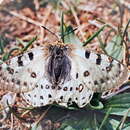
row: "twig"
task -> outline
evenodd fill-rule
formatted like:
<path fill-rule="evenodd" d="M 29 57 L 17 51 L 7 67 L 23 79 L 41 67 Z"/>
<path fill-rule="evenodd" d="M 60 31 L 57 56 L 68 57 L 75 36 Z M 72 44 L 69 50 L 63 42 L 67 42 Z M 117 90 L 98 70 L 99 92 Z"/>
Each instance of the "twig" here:
<path fill-rule="evenodd" d="M 107 43 L 108 41 L 108 39 L 113 31 L 113 30 L 112 28 L 109 32 L 108 30 L 108 35 L 107 33 L 104 41 L 104 43 Z"/>
<path fill-rule="evenodd" d="M 23 20 L 28 22 L 37 26 L 45 26 L 39 22 L 32 20 L 32 19 L 20 14 L 18 14 L 18 13 L 13 11 L 9 11 L 4 9 L 4 11 L 8 12 L 10 14 Z"/>
<path fill-rule="evenodd" d="M 115 0 L 116 3 L 119 9 L 120 17 L 120 27 L 122 27 L 123 23 L 124 12 L 124 8 L 122 4 L 121 4 L 119 0 Z"/>
<path fill-rule="evenodd" d="M 13 114 L 11 112 L 11 125 L 10 130 L 13 130 L 13 125 L 14 123 L 13 118 Z"/>
<path fill-rule="evenodd" d="M 10 11 L 9 11 L 6 9 L 3 10 L 10 14 L 23 20 L 35 25 L 41 27 L 45 27 L 43 28 L 50 31 L 48 32 L 52 32 L 42 24 L 39 22 L 32 20 L 32 19 L 25 16 L 17 13 L 18 12 Z M 56 35 L 56 39 L 57 37 L 59 40 L 59 38 L 56 34 L 52 33 L 55 37 Z"/>
<path fill-rule="evenodd" d="M 100 46 L 106 55 L 107 54 L 108 54 L 106 50 L 105 49 L 105 44 L 104 43 L 107 43 L 105 42 L 103 43 L 103 42 L 100 36 L 97 36 L 97 38 L 100 44 Z"/>
<path fill-rule="evenodd" d="M 129 57 L 129 52 L 128 48 L 127 43 L 124 39 L 125 39 L 125 36 L 127 36 L 127 32 L 130 22 L 130 18 L 124 30 L 121 43 L 123 44 L 124 41 L 124 43 L 126 52 L 125 53 L 125 61 L 127 61 L 127 63 L 129 63 L 129 58 L 128 55 Z M 127 64 L 127 65 L 128 65 L 128 64 Z"/>
<path fill-rule="evenodd" d="M 124 116 L 123 116 L 122 120 L 119 124 L 116 130 L 122 130 L 125 122 L 129 113 L 130 113 L 130 107 Z"/>
<path fill-rule="evenodd" d="M 71 7 L 71 10 L 77 24 L 79 28 L 78 28 L 80 33 L 83 40 L 84 42 L 86 40 L 82 31 L 81 27 L 79 26 L 81 26 L 79 20 L 73 7 Z"/>
<path fill-rule="evenodd" d="M 69 10 L 69 7 L 67 3 L 65 2 L 67 1 L 61 1 L 61 3 L 66 10 Z"/>
<path fill-rule="evenodd" d="M 37 127 L 40 122 L 45 116 L 48 112 L 50 110 L 51 106 L 49 106 L 47 110 L 42 114 L 36 123 Z"/>
<path fill-rule="evenodd" d="M 50 32 L 50 30 L 49 30 L 46 28 L 45 28 L 45 25 L 52 10 L 52 8 L 50 6 L 49 8 L 43 19 L 43 21 L 41 22 L 44 26 L 44 27 L 42 26 L 41 30 L 40 41 L 43 41 L 44 35 L 44 30 L 47 29 L 46 30 Z M 54 33 L 53 35 L 55 35 Z M 43 28 L 44 28 L 44 29 L 43 30 Z"/>
<path fill-rule="evenodd" d="M 117 32 L 118 31 L 116 27 L 110 23 L 107 22 L 107 23 L 104 21 L 100 19 L 96 19 L 97 21 L 103 24 L 108 24 L 106 25 L 113 29 L 114 32 Z"/>

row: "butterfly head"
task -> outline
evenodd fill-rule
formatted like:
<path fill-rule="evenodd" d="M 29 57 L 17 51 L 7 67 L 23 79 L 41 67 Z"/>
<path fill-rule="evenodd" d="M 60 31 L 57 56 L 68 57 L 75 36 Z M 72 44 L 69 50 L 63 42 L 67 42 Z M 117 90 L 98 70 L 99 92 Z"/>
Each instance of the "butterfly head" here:
<path fill-rule="evenodd" d="M 55 56 L 58 57 L 63 57 L 61 56 L 66 55 L 69 49 L 70 48 L 66 45 L 59 44 L 61 45 L 58 44 L 56 45 L 51 45 L 49 46 L 49 50 L 50 54 Z"/>

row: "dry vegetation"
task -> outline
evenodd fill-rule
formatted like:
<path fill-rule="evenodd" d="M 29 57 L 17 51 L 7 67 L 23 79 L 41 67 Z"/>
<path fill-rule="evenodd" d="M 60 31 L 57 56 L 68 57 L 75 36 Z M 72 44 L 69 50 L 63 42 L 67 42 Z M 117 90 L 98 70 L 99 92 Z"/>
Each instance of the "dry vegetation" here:
<path fill-rule="evenodd" d="M 37 36 L 37 40 L 34 42 L 32 47 L 38 46 L 47 42 L 53 42 L 57 40 L 55 36 L 54 36 L 46 30 L 39 26 L 43 25 L 48 28 L 53 32 L 58 35 L 60 31 L 61 12 L 64 12 L 64 21 L 66 25 L 70 25 L 74 28 L 78 28 L 75 32 L 81 41 L 85 41 L 94 33 L 105 24 L 109 24 L 110 28 L 105 29 L 102 35 L 102 39 L 107 43 L 115 33 L 114 32 L 110 34 L 110 30 L 112 29 L 118 32 L 118 29 L 124 29 L 127 24 L 130 17 L 130 4 L 129 0 L 124 0 L 120 1 L 116 0 L 90 0 L 92 1 L 86 0 L 65 0 L 57 1 L 59 0 L 54 0 L 55 2 L 47 0 L 46 1 L 42 0 L 17 0 L 13 1 L 7 0 L 4 1 L 0 0 L 0 36 L 6 38 L 8 42 L 6 47 L 4 51 L 7 51 L 15 46 L 23 47 L 23 44 L 17 44 L 21 41 L 25 43 L 25 44 L 34 37 Z M 12 108 L 10 108 L 11 113 L 6 121 L 1 124 L 6 126 L 6 128 L 25 130 L 30 128 L 30 123 L 39 122 L 41 121 L 41 125 L 44 130 L 46 129 L 48 130 L 57 129 L 61 126 L 60 121 L 64 119 L 60 119 L 52 123 L 51 119 L 45 117 L 48 111 L 41 108 L 37 110 L 33 109 L 33 112 L 28 109 L 21 109 L 18 107 L 27 107 L 28 105 L 17 95 L 15 103 Z M 91 43 L 86 46 L 94 50 L 101 51 L 99 41 L 95 38 Z M 129 49 L 129 55 L 130 53 L 130 31 L 129 33 L 127 45 L 127 49 Z M 6 92 L 1 90 L 0 92 L 1 98 Z"/>

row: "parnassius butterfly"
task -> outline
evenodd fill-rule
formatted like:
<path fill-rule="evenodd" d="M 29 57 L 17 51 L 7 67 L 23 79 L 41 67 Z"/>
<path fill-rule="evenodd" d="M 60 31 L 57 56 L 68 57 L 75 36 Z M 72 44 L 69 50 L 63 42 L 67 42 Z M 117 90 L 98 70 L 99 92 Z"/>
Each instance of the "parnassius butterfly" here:
<path fill-rule="evenodd" d="M 45 44 L 41 47 L 35 48 L 25 53 L 15 57 L 0 65 L 0 89 L 8 90 L 13 92 L 20 93 L 27 102 L 36 107 L 40 106 L 44 106 L 55 102 L 61 105 L 66 106 L 75 102 L 79 107 L 83 107 L 90 102 L 94 92 L 104 92 L 119 86 L 127 79 L 128 75 L 127 67 L 119 62 L 106 55 L 102 54 L 98 54 L 89 51 L 78 45 L 74 44 L 64 44 L 59 42 L 57 43 L 49 43 Z"/>

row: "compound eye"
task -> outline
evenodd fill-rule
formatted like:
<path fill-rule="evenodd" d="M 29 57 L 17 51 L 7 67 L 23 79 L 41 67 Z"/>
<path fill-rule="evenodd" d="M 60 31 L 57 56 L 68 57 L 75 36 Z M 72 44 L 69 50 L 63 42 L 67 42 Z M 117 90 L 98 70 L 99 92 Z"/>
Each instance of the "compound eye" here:
<path fill-rule="evenodd" d="M 67 46 L 66 46 L 62 49 L 66 51 L 67 51 L 69 47 Z"/>
<path fill-rule="evenodd" d="M 49 47 L 49 51 L 52 51 L 54 48 L 54 46 L 50 45 Z"/>

